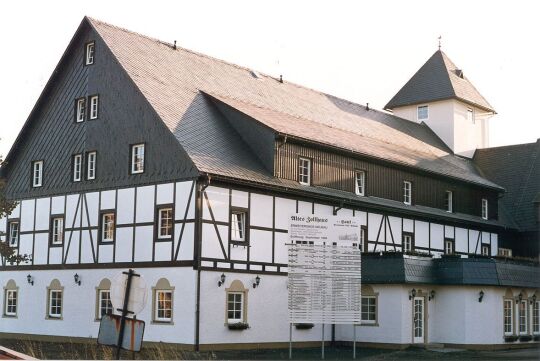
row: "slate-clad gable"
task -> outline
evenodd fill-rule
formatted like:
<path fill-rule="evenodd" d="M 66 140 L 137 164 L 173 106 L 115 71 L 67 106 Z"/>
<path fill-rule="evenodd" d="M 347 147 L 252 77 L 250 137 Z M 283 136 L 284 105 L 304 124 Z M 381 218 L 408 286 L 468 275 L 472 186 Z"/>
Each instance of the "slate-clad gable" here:
<path fill-rule="evenodd" d="M 30 116 L 8 158 L 6 195 L 19 199 L 53 194 L 68 193 L 108 187 L 118 187 L 185 178 L 195 178 L 198 173 L 176 139 L 162 123 L 152 107 L 148 103 L 119 64 L 99 35 L 84 20 Z M 97 169 L 96 180 L 72 183 L 72 155 L 97 150 Z M 99 118 L 75 123 L 75 99 L 99 94 Z M 130 154 L 130 144 L 146 142 L 146 161 L 144 174 L 135 176 L 129 175 Z M 44 160 L 43 187 L 31 188 L 31 160 Z M 84 67 L 84 43 L 95 40 L 95 63 Z"/>

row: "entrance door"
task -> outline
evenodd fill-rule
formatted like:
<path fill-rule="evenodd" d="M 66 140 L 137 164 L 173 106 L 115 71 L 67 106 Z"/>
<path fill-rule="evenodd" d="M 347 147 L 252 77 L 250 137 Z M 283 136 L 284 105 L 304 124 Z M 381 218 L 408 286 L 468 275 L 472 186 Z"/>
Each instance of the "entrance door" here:
<path fill-rule="evenodd" d="M 414 297 L 413 312 L 413 343 L 424 343 L 425 321 L 425 316 L 424 297 Z"/>

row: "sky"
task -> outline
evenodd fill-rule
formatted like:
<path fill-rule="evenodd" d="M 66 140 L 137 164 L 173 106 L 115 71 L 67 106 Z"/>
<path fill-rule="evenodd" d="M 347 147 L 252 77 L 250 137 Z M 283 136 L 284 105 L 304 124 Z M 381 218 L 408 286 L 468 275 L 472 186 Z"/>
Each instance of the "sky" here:
<path fill-rule="evenodd" d="M 0 2 L 0 155 L 6 155 L 84 15 L 169 42 L 177 41 L 178 45 L 275 76 L 283 75 L 284 79 L 362 104 L 369 103 L 372 108 L 381 109 L 438 48 L 438 37 L 442 35 L 442 48 L 499 113 L 490 120 L 490 146 L 535 142 L 540 136 L 540 120 L 535 108 L 538 103 L 540 76 L 540 2 L 523 0 L 504 1 L 456 0 L 451 2 L 411 0 L 405 1 L 314 1 L 248 0 L 194 1 L 50 0 L 46 1 L 9 0 Z"/>

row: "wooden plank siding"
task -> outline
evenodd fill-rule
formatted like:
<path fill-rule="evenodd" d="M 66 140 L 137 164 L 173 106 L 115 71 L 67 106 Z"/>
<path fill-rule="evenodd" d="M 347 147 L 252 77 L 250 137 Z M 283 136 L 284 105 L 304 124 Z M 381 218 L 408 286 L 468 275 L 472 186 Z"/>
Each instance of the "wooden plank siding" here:
<path fill-rule="evenodd" d="M 376 163 L 372 160 L 364 159 L 357 157 L 347 156 L 289 141 L 284 144 L 276 143 L 275 176 L 290 180 L 298 180 L 298 157 L 305 157 L 312 160 L 312 185 L 355 193 L 355 170 L 362 170 L 366 172 L 366 186 L 365 195 L 403 202 L 403 181 L 411 181 L 413 190 L 412 195 L 412 204 L 444 209 L 445 193 L 448 189 L 453 192 L 453 212 L 481 216 L 481 198 L 487 198 L 489 203 L 489 219 L 497 219 L 498 215 L 497 206 L 497 192 L 467 183 L 452 180 L 441 176 L 429 175 Z"/>

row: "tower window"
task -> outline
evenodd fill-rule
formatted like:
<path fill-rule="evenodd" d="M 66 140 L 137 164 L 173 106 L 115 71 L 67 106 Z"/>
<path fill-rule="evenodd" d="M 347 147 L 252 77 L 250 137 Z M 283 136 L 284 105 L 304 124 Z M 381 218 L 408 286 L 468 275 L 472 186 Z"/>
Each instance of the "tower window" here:
<path fill-rule="evenodd" d="M 427 104 L 423 106 L 418 106 L 417 111 L 417 119 L 420 120 L 427 120 L 429 115 L 428 108 Z"/>

